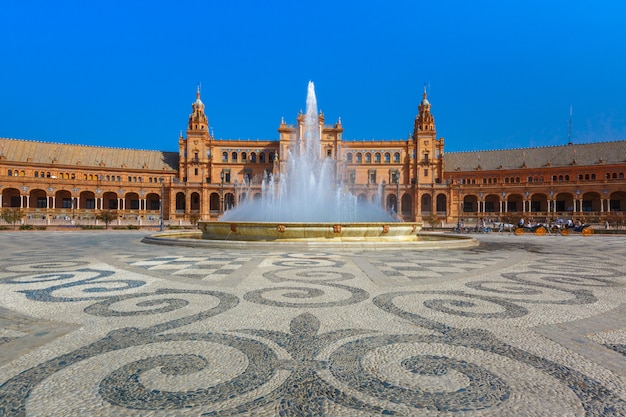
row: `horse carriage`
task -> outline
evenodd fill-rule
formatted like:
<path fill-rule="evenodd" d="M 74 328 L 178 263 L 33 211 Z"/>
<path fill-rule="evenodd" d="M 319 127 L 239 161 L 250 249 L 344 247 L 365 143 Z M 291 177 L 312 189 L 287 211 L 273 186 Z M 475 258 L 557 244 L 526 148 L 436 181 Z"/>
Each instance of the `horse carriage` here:
<path fill-rule="evenodd" d="M 580 224 L 576 225 L 572 224 L 556 223 L 548 224 L 538 223 L 534 225 L 518 225 L 513 231 L 515 235 L 520 236 L 526 233 L 532 233 L 539 236 L 543 236 L 547 234 L 559 234 L 563 236 L 568 236 L 573 233 L 579 233 L 584 236 L 590 236 L 594 234 L 594 230 L 592 229 L 590 224 Z"/>

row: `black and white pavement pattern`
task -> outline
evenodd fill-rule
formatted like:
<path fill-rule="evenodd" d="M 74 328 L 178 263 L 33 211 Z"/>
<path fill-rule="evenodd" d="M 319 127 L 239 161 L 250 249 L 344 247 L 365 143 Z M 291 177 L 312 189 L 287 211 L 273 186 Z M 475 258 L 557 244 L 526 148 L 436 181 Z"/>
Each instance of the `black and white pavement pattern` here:
<path fill-rule="evenodd" d="M 626 416 L 626 236 L 547 236 L 479 235 L 480 246 L 465 249 L 332 252 L 299 252 L 280 245 L 272 251 L 175 247 L 141 244 L 142 232 L 1 232 L 0 237 L 0 416 L 579 416 Z"/>

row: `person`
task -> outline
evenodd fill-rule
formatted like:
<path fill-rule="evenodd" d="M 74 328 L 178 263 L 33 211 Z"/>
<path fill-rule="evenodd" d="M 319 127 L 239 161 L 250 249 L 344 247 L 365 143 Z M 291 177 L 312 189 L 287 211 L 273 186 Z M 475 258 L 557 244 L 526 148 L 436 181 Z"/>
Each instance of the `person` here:
<path fill-rule="evenodd" d="M 525 222 L 524 219 L 525 218 L 520 218 L 519 223 L 519 227 L 523 227 Z"/>
<path fill-rule="evenodd" d="M 607 221 L 605 221 L 605 230 L 608 230 L 609 228 L 609 222 Z"/>

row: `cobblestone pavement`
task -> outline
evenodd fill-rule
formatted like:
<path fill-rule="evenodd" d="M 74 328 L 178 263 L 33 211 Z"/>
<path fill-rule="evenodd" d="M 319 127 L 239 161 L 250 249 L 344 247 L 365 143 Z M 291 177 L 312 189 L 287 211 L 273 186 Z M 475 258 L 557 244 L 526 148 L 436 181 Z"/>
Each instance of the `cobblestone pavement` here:
<path fill-rule="evenodd" d="M 278 246 L 275 252 L 214 250 L 142 244 L 138 232 L 1 232 L 0 237 L 0 416 L 620 416 L 626 415 L 626 237 L 482 235 L 478 248 L 452 250 L 329 252 L 292 252 Z"/>

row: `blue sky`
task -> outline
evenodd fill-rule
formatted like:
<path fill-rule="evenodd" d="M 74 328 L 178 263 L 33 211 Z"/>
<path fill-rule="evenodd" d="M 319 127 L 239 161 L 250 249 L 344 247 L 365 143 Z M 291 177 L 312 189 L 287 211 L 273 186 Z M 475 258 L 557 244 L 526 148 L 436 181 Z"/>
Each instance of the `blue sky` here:
<path fill-rule="evenodd" d="M 371 1 L 188 1 L 29 1 L 5 0 L 0 3 L 0 137 L 133 148 L 176 151 L 179 132 L 185 129 L 198 82 L 202 84 L 202 99 L 216 138 L 275 139 L 281 117 L 291 124 L 305 104 L 308 80 L 315 81 L 318 105 L 330 123 L 342 118 L 345 139 L 366 140 L 407 139 L 426 84 L 439 136 L 445 137 L 447 152 L 567 144 L 569 113 L 573 107 L 572 140 L 577 143 L 626 139 L 626 2 L 616 1 Z"/>

